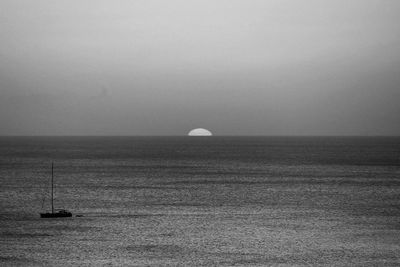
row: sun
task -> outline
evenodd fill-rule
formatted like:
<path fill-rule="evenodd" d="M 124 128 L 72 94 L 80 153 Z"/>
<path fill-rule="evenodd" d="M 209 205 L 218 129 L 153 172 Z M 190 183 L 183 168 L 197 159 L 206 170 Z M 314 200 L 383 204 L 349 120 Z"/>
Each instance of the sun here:
<path fill-rule="evenodd" d="M 188 136 L 212 136 L 212 134 L 209 130 L 202 128 L 198 128 L 191 130 L 188 134 Z"/>

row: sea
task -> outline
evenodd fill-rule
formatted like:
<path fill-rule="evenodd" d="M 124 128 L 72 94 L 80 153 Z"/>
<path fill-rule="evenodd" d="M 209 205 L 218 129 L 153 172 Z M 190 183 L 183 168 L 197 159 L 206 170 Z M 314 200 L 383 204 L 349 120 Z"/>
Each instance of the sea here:
<path fill-rule="evenodd" d="M 212 137 L 0 137 L 0 266 L 400 266 L 400 137 Z M 51 167 L 54 163 L 54 205 L 56 209 L 66 209 L 74 213 L 72 218 L 41 219 L 39 213 L 51 210 Z"/>

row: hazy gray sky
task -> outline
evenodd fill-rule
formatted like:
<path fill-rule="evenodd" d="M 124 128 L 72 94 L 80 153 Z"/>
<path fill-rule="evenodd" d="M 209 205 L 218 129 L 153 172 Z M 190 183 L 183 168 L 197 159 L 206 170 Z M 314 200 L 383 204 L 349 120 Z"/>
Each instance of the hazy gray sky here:
<path fill-rule="evenodd" d="M 242 135 L 400 135 L 400 0 L 240 0 L 178 0 L 108 1 L 0 0 L 0 135 L 181 135 L 196 127 L 207 128 L 217 135 L 233 134 Z"/>

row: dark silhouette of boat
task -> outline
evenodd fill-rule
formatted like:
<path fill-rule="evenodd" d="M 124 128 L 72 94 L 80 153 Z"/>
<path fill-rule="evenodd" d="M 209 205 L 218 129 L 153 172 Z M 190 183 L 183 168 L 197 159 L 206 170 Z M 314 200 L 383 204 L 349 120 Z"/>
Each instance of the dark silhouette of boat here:
<path fill-rule="evenodd" d="M 62 209 L 54 211 L 46 213 L 42 213 L 40 214 L 41 218 L 53 218 L 68 217 L 72 217 L 72 213 L 66 210 Z"/>
<path fill-rule="evenodd" d="M 68 217 L 72 217 L 72 213 L 64 209 L 59 209 L 55 210 L 54 207 L 54 187 L 53 183 L 54 177 L 54 165 L 52 162 L 52 169 L 51 167 L 52 172 L 51 179 L 51 212 L 41 213 L 40 212 L 40 217 L 43 218 L 57 218 Z"/>

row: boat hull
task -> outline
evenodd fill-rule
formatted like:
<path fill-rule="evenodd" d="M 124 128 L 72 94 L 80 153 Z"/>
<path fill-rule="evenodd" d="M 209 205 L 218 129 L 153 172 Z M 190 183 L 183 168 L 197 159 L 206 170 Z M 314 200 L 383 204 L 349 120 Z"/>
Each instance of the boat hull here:
<path fill-rule="evenodd" d="M 64 212 L 66 213 L 41 213 L 40 216 L 42 218 L 57 218 L 72 217 L 72 213 L 68 212 Z"/>

